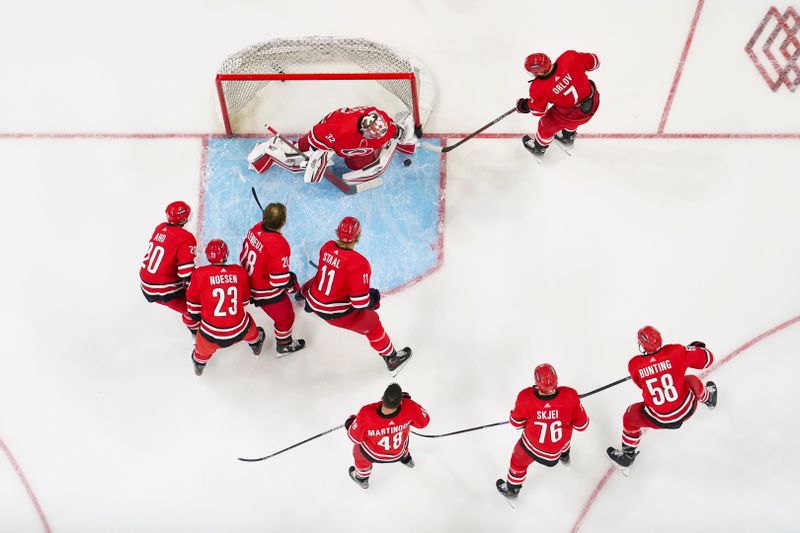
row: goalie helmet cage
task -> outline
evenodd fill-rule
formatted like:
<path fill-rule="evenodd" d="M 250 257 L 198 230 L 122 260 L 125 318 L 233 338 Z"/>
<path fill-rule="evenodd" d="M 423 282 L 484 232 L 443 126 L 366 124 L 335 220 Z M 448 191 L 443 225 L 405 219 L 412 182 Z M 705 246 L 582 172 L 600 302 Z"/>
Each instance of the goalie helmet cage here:
<path fill-rule="evenodd" d="M 383 44 L 365 39 L 314 36 L 294 39 L 278 38 L 252 45 L 226 57 L 216 76 L 216 87 L 226 134 L 229 138 L 234 135 L 230 118 L 247 106 L 260 90 L 273 81 L 306 80 L 373 80 L 401 100 L 414 119 L 416 136 L 422 137 L 422 128 L 431 113 L 435 97 L 435 87 L 429 71 L 421 62 Z M 329 72 L 313 72 L 321 69 Z"/>

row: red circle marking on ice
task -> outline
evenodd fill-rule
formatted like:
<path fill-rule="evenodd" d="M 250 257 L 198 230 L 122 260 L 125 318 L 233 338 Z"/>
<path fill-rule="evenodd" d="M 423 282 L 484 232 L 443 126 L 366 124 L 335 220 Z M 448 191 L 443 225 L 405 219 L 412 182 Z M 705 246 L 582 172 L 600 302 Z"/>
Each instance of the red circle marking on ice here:
<path fill-rule="evenodd" d="M 43 528 L 46 533 L 51 533 L 51 529 L 38 500 L 26 478 L 22 470 L 9 449 L 1 438 L 0 440 L 0 446 L 14 470 L 17 474 L 27 493 L 31 501 L 42 524 Z"/>

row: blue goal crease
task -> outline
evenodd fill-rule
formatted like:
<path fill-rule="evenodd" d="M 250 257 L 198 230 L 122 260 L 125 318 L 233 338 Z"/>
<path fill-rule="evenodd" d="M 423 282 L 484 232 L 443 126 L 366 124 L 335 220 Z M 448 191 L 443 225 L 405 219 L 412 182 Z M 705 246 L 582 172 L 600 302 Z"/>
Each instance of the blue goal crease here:
<path fill-rule="evenodd" d="M 274 165 L 265 173 L 259 174 L 248 168 L 246 157 L 258 140 L 249 138 L 211 138 L 208 143 L 207 165 L 204 183 L 202 218 L 200 222 L 200 250 L 210 239 L 221 238 L 229 245 L 231 260 L 237 260 L 246 231 L 261 219 L 261 214 L 250 190 L 254 187 L 263 206 L 279 201 L 287 206 L 287 223 L 282 231 L 292 248 L 291 267 L 302 283 L 316 273 L 303 252 L 303 245 L 316 264 L 319 247 L 328 240 L 335 238 L 335 228 L 343 216 L 355 216 L 362 224 L 362 237 L 357 248 L 372 264 L 372 286 L 386 292 L 398 289 L 418 279 L 438 266 L 441 242 L 440 216 L 442 199 L 440 153 L 420 149 L 410 156 L 397 152 L 383 176 L 384 185 L 358 194 L 346 195 L 326 180 L 316 184 L 304 184 L 302 173 L 293 173 Z M 333 172 L 341 176 L 347 169 L 340 158 L 336 157 Z M 403 161 L 409 157 L 413 163 L 405 167 Z M 438 144 L 440 140 L 430 139 L 430 144 Z M 205 262 L 201 253 L 197 263 Z"/>

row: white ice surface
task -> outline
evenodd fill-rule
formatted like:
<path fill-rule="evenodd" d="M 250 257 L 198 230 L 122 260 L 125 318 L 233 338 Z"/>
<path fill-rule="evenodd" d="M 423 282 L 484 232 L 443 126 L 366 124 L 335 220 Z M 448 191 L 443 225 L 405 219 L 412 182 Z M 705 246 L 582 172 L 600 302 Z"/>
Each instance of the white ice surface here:
<path fill-rule="evenodd" d="M 3 268 L 0 435 L 26 475 L 53 532 L 450 531 L 570 531 L 609 464 L 603 449 L 619 443 L 622 411 L 639 396 L 629 383 L 585 399 L 592 425 L 574 438 L 571 471 L 532 466 L 517 509 L 513 512 L 494 490 L 494 479 L 504 476 L 517 434 L 506 426 L 443 439 L 411 439 L 417 469 L 378 465 L 367 493 L 347 479 L 351 445 L 341 430 L 262 464 L 240 464 L 235 457 L 264 455 L 339 424 L 362 404 L 377 400 L 390 378 L 363 339 L 300 312 L 295 330 L 310 346 L 292 357 L 254 359 L 244 345 L 217 354 L 200 380 L 190 370 L 191 341 L 174 312 L 145 302 L 138 289 L 137 271 L 147 239 L 169 200 L 182 198 L 197 206 L 201 162 L 199 138 L 12 138 L 18 133 L 220 133 L 212 76 L 227 53 L 277 35 L 331 34 L 363 36 L 399 46 L 424 60 L 436 78 L 440 99 L 427 130 L 431 132 L 470 132 L 507 109 L 528 90 L 521 62 L 530 51 L 575 48 L 598 52 L 603 66 L 594 75 L 603 97 L 601 110 L 584 132 L 656 132 L 696 5 L 693 0 L 549 3 L 453 1 L 364 2 L 140 2 L 122 5 L 88 0 L 7 4 L 0 20 L 0 46 L 5 52 L 0 137 L 0 224 L 8 257 Z M 624 376 L 638 326 L 652 322 L 670 343 L 704 339 L 719 358 L 798 313 L 800 255 L 796 241 L 798 140 L 580 139 L 572 159 L 553 148 L 544 166 L 536 165 L 515 139 L 472 140 L 448 155 L 445 261 L 442 270 L 405 292 L 386 298 L 380 312 L 391 337 L 417 354 L 399 381 L 431 414 L 430 434 L 502 420 L 539 362 L 553 362 L 562 382 L 584 392 Z M 713 375 L 721 391 L 717 413 L 701 410 L 681 431 L 648 433 L 630 479 L 613 474 L 582 522 L 581 531 L 793 531 L 799 466 L 794 449 L 800 430 L 793 407 L 798 326 L 792 326 L 747 349 Z M 706 0 L 667 126 L 667 132 L 798 133 L 798 94 L 771 93 L 742 50 L 771 2 Z M 332 107 L 356 103 L 350 90 L 337 88 L 320 99 L 316 88 L 299 86 L 267 101 L 263 110 L 288 130 L 301 131 Z M 0 532 L 43 532 L 43 526 L 12 466 L 0 455 Z M 519 133 L 533 129 L 531 117 L 512 116 L 491 131 Z M 723 84 L 716 108 L 709 108 L 709 79 Z"/>

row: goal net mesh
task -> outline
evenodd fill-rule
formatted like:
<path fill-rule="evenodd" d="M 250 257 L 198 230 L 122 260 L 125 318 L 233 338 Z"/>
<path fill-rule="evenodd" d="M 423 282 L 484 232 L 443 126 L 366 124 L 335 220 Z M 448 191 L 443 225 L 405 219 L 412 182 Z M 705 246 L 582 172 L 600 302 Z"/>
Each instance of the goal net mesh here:
<path fill-rule="evenodd" d="M 252 45 L 227 57 L 220 68 L 218 74 L 242 74 L 259 75 L 304 74 L 315 75 L 314 79 L 320 79 L 319 74 L 371 73 L 375 74 L 398 73 L 413 73 L 417 84 L 417 108 L 420 125 L 424 125 L 432 110 L 435 94 L 435 89 L 429 71 L 418 61 L 383 44 L 365 39 L 314 36 L 294 39 L 278 38 Z M 257 93 L 273 80 L 229 80 L 221 79 L 224 112 L 230 117 L 243 109 L 255 97 Z M 401 100 L 407 109 L 413 113 L 415 105 L 411 86 L 414 80 L 407 79 L 374 79 L 378 84 Z"/>

